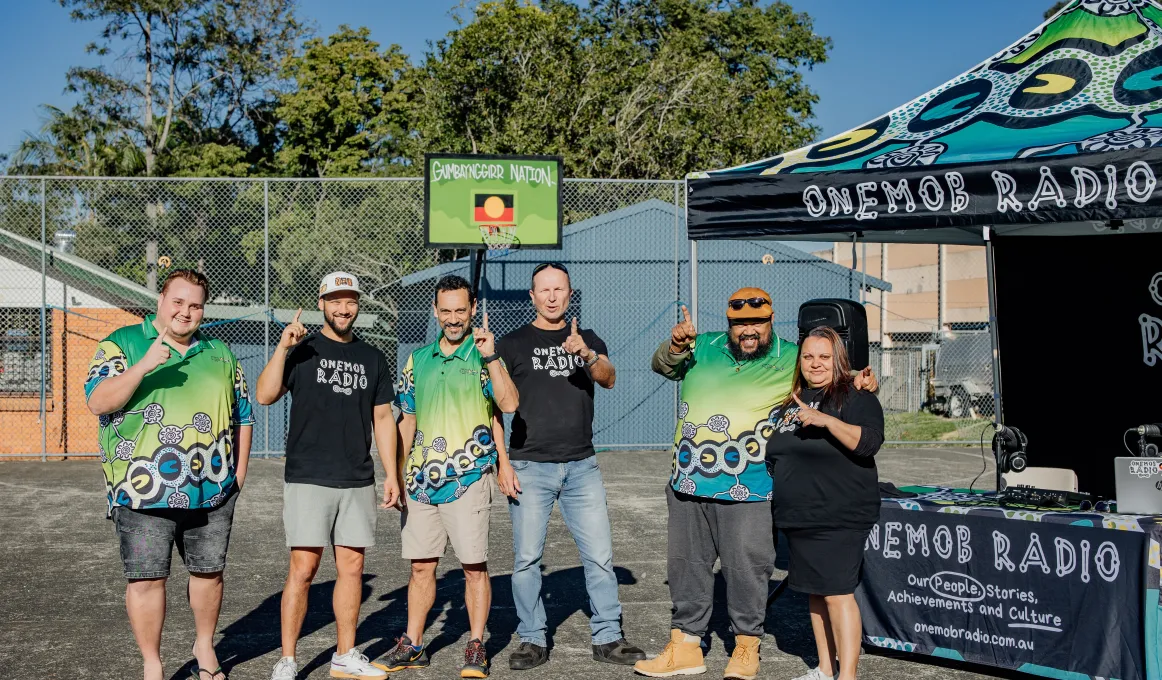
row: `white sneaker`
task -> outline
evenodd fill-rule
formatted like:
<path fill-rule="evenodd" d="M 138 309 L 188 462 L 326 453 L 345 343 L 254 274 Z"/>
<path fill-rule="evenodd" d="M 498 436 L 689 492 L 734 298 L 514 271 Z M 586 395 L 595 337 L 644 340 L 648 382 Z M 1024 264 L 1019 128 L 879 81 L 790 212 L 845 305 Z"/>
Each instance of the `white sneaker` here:
<path fill-rule="evenodd" d="M 294 657 L 282 657 L 272 670 L 271 680 L 297 680 L 297 665 Z"/>
<path fill-rule="evenodd" d="M 330 676 L 334 678 L 342 678 L 360 680 L 377 680 L 387 677 L 387 672 L 382 668 L 371 663 L 357 648 L 353 648 L 344 655 L 333 654 L 330 667 Z"/>
<path fill-rule="evenodd" d="M 838 678 L 838 674 L 831 676 L 826 675 L 817 667 L 812 669 L 805 674 L 793 679 L 796 680 L 835 680 Z"/>

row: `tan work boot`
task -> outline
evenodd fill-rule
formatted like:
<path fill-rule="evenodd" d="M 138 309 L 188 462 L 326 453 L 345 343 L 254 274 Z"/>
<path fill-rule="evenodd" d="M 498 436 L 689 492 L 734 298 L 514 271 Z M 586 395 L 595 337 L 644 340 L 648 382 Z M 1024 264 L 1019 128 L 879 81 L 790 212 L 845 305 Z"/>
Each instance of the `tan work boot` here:
<path fill-rule="evenodd" d="M 757 637 L 744 635 L 736 635 L 736 645 L 723 677 L 729 680 L 754 680 L 758 675 L 760 664 L 760 647 L 761 639 Z"/>
<path fill-rule="evenodd" d="M 693 675 L 706 672 L 699 638 L 686 634 L 678 629 L 671 629 L 671 640 L 656 658 L 639 661 L 633 667 L 637 673 L 651 677 L 669 677 L 679 675 Z"/>

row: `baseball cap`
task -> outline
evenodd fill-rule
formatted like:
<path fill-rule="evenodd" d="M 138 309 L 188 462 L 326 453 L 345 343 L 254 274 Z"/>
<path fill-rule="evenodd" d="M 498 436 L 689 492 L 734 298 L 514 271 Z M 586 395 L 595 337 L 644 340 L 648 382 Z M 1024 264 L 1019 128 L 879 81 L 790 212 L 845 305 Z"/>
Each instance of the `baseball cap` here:
<path fill-rule="evenodd" d="M 773 313 L 770 295 L 762 289 L 754 287 L 744 287 L 732 294 L 729 299 L 726 314 L 728 319 L 769 319 Z M 734 309 L 737 305 L 740 309 Z"/>
<path fill-rule="evenodd" d="M 320 298 L 327 294 L 342 291 L 352 291 L 361 295 L 362 293 L 359 287 L 358 279 L 352 274 L 346 272 L 339 271 L 328 274 L 323 277 L 319 290 L 319 296 Z"/>

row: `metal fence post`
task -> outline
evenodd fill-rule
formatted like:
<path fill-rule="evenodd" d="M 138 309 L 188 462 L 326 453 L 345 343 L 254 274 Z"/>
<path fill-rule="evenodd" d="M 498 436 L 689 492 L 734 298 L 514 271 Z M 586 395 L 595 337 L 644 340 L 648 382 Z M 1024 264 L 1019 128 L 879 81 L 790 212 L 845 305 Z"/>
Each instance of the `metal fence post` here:
<path fill-rule="evenodd" d="M 264 327 L 264 355 L 266 362 L 270 361 L 270 322 L 272 313 L 270 299 L 269 216 L 269 180 L 263 180 L 263 220 L 264 242 L 264 306 L 265 310 Z M 270 456 L 270 405 L 265 405 L 263 414 L 264 424 L 264 454 Z"/>
<path fill-rule="evenodd" d="M 46 270 L 47 260 L 46 221 L 46 179 L 40 178 L 41 192 L 40 218 L 41 224 L 41 290 L 42 296 L 40 312 L 40 385 L 39 410 L 41 429 L 42 461 L 47 461 L 47 421 L 46 417 L 47 323 L 46 315 L 47 311 L 47 274 Z"/>
<path fill-rule="evenodd" d="M 684 197 L 681 193 L 681 183 L 675 181 L 674 188 L 674 300 L 680 303 L 681 293 L 680 244 L 681 240 L 681 223 L 679 212 L 681 207 L 680 202 Z M 672 401 L 674 409 L 674 420 L 677 421 L 679 409 L 679 388 L 676 381 L 673 387 L 674 393 Z"/>
<path fill-rule="evenodd" d="M 946 246 L 942 244 L 937 246 L 937 258 L 938 262 L 937 271 L 938 282 L 936 342 L 941 342 L 944 337 L 944 326 L 946 322 L 947 288 L 947 265 Z"/>

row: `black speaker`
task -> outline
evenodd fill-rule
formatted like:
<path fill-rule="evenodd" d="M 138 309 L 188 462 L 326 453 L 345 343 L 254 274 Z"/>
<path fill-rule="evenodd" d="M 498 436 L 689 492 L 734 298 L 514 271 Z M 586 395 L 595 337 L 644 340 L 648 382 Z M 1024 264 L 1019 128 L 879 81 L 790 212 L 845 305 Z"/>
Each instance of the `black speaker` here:
<path fill-rule="evenodd" d="M 861 370 L 869 365 L 868 325 L 865 308 L 858 302 L 845 299 L 815 299 L 803 303 L 800 307 L 798 317 L 800 345 L 809 331 L 820 326 L 829 326 L 843 339 L 853 370 Z"/>

